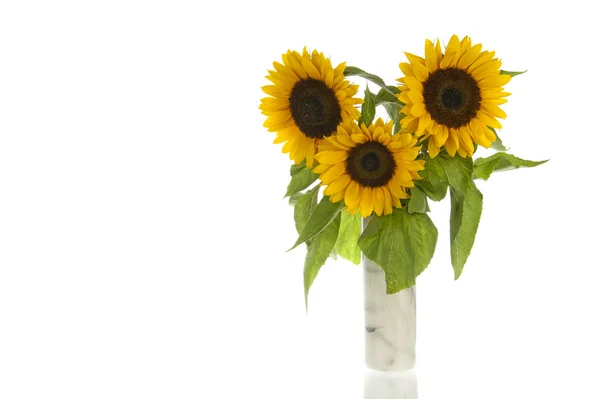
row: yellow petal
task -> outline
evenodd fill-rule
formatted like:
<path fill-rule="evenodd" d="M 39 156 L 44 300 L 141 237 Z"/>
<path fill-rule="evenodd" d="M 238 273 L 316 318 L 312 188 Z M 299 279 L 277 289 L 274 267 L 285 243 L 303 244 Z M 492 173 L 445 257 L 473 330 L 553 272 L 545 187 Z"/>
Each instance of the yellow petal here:
<path fill-rule="evenodd" d="M 506 113 L 495 104 L 492 104 L 488 102 L 484 101 L 481 102 L 481 107 L 484 112 L 491 116 L 501 118 L 505 118 L 507 117 Z"/>
<path fill-rule="evenodd" d="M 502 128 L 502 125 L 493 117 L 488 116 L 486 113 L 480 110 L 481 111 L 477 112 L 477 116 L 476 117 L 487 126 L 494 128 L 498 128 L 498 129 Z"/>
<path fill-rule="evenodd" d="M 325 184 L 329 184 L 333 181 L 340 177 L 340 176 L 346 172 L 346 162 L 340 162 L 342 163 L 335 164 L 324 173 L 320 174 L 319 179 Z"/>
<path fill-rule="evenodd" d="M 422 103 L 424 102 L 424 98 L 422 94 L 418 91 L 417 91 L 412 90 L 407 93 L 407 97 L 410 99 L 410 103 L 413 104 Z"/>
<path fill-rule="evenodd" d="M 421 82 L 414 77 L 408 76 L 406 77 L 405 78 L 405 82 L 409 89 L 414 90 L 421 92 L 423 91 L 423 87 Z"/>
<path fill-rule="evenodd" d="M 353 147 L 356 146 L 356 143 L 352 140 L 350 136 L 339 134 L 334 137 L 338 140 L 336 141 L 338 141 L 344 145 L 349 147 Z"/>
<path fill-rule="evenodd" d="M 457 129 L 457 134 L 459 138 L 459 141 L 462 147 L 466 149 L 470 155 L 473 154 L 474 150 L 474 146 L 468 130 L 467 128 L 463 126 Z"/>
<path fill-rule="evenodd" d="M 419 104 L 414 104 L 411 109 L 411 115 L 412 115 L 418 118 L 422 116 L 427 112 L 424 103 L 417 103 Z"/>
<path fill-rule="evenodd" d="M 429 74 L 428 68 L 424 65 L 424 60 L 421 58 L 414 55 L 410 53 L 405 53 L 411 64 L 415 78 L 422 82 L 426 80 Z"/>
<path fill-rule="evenodd" d="M 360 144 L 364 143 L 368 141 L 368 137 L 366 135 L 362 134 L 352 134 L 351 137 L 352 141 L 356 142 L 354 143 Z"/>
<path fill-rule="evenodd" d="M 299 62 L 298 58 L 300 58 L 298 53 L 294 52 L 290 52 L 287 59 L 288 59 L 289 65 L 292 70 L 296 75 L 302 79 L 306 79 L 308 78 L 308 74 L 306 72 L 302 67 L 301 63 Z"/>
<path fill-rule="evenodd" d="M 480 53 L 482 48 L 482 44 L 478 44 L 472 47 L 465 52 L 460 58 L 458 62 L 458 68 L 465 70 L 476 60 Z"/>
<path fill-rule="evenodd" d="M 345 161 L 349 154 L 345 151 L 324 151 L 316 154 L 316 159 L 321 163 L 329 164 L 333 165 Z"/>
<path fill-rule="evenodd" d="M 375 212 L 379 217 L 383 213 L 384 205 L 384 195 L 380 187 L 374 187 L 372 191 L 372 195 L 373 207 Z"/>
<path fill-rule="evenodd" d="M 402 103 L 407 104 L 412 104 L 412 100 L 411 100 L 409 95 L 407 94 L 412 93 L 416 91 L 410 91 L 406 92 L 406 91 L 397 95 L 397 97 Z"/>
<path fill-rule="evenodd" d="M 511 76 L 509 75 L 499 75 L 495 76 L 487 77 L 479 82 L 480 87 L 485 90 L 486 88 L 503 86 L 511 80 Z"/>
<path fill-rule="evenodd" d="M 422 135 L 429 126 L 431 124 L 432 120 L 429 114 L 430 113 L 425 113 L 424 115 L 419 118 L 419 122 L 416 134 L 419 136 Z"/>
<path fill-rule="evenodd" d="M 435 140 L 431 138 L 429 139 L 428 148 L 428 153 L 431 158 L 435 158 L 439 153 L 440 149 L 440 147 L 438 147 Z"/>
<path fill-rule="evenodd" d="M 330 196 L 335 194 L 341 191 L 347 187 L 351 180 L 349 175 L 345 174 L 344 174 L 335 180 L 327 186 L 323 192 L 324 195 L 328 195 Z"/>
<path fill-rule="evenodd" d="M 426 65 L 429 72 L 433 72 L 437 70 L 439 66 L 437 59 L 436 51 L 433 42 L 431 42 L 428 38 L 425 43 L 425 55 Z"/>
<path fill-rule="evenodd" d="M 392 207 L 392 196 L 387 188 L 385 186 L 380 188 L 383 194 L 384 202 L 383 214 L 388 215 L 386 214 L 391 214 L 393 210 Z"/>
<path fill-rule="evenodd" d="M 360 206 L 361 214 L 363 218 L 370 216 L 373 210 L 372 195 L 372 188 L 367 186 L 362 189 L 364 190 L 363 191 L 361 197 Z"/>
<path fill-rule="evenodd" d="M 359 206 L 361 197 L 360 195 L 362 191 L 361 186 L 356 181 L 351 181 L 348 186 L 345 193 L 345 202 L 348 208 L 355 209 Z"/>
<path fill-rule="evenodd" d="M 386 145 L 390 142 L 391 138 L 391 136 L 387 133 L 383 133 L 385 134 L 380 135 L 377 140 L 382 144 Z"/>
<path fill-rule="evenodd" d="M 317 80 L 320 80 L 321 78 L 319 70 L 315 67 L 311 60 L 304 56 L 301 60 L 301 64 L 304 70 L 306 71 L 310 78 Z"/>
<path fill-rule="evenodd" d="M 409 76 L 413 77 L 414 75 L 412 66 L 408 63 L 400 63 L 399 66 L 402 72 L 405 76 Z"/>
<path fill-rule="evenodd" d="M 330 199 L 331 202 L 334 203 L 338 202 L 344 198 L 344 190 L 341 191 L 331 196 Z"/>

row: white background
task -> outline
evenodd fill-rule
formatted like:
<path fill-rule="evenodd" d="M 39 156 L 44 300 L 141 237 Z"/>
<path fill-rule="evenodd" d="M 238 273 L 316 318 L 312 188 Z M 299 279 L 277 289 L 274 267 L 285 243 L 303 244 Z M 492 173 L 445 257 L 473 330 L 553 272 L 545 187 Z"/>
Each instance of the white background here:
<path fill-rule="evenodd" d="M 291 209 L 283 199 L 290 162 L 271 141 L 258 108 L 267 70 L 288 48 L 301 50 L 304 45 L 382 76 L 390 84 L 398 77 L 404 50 L 422 55 L 425 38 L 448 40 L 451 34 L 468 35 L 503 59 L 505 70 L 529 70 L 506 85 L 511 94 L 501 137 L 517 156 L 551 162 L 534 169 L 502 173 L 479 185 L 486 199 L 478 237 L 461 279 L 453 282 L 448 243 L 448 202 L 432 205 L 432 217 L 441 232 L 435 257 L 418 281 L 418 365 L 415 373 L 420 399 L 457 398 L 600 398 L 600 389 L 595 382 L 600 371 L 598 213 L 598 37 L 597 14 L 584 1 L 557 2 L 495 1 L 397 2 L 258 1 L 246 2 L 122 1 L 3 1 L 0 5 L 0 398 L 363 398 L 362 271 L 346 262 L 327 262 L 312 288 L 309 313 L 305 314 L 302 282 L 303 248 L 284 254 L 296 238 Z"/>

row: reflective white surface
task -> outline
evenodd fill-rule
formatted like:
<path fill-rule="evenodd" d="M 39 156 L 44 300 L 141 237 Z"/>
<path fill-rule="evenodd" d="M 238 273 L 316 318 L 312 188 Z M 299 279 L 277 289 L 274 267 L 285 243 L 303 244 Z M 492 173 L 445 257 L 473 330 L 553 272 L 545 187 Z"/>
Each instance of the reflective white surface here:
<path fill-rule="evenodd" d="M 415 372 L 411 371 L 403 372 L 388 372 L 366 371 L 364 379 L 364 399 L 418 399 L 417 377 Z"/>

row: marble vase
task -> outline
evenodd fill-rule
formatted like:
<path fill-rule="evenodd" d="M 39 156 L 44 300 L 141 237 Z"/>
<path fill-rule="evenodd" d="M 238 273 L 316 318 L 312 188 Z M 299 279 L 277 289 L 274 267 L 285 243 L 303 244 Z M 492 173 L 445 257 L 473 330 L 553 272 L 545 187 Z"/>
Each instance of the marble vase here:
<path fill-rule="evenodd" d="M 391 295 L 386 294 L 385 273 L 381 267 L 363 255 L 364 283 L 365 345 L 365 363 L 368 368 L 378 371 L 392 371 L 397 372 L 410 370 L 415 367 L 416 323 L 416 292 L 415 287 L 408 288 Z"/>

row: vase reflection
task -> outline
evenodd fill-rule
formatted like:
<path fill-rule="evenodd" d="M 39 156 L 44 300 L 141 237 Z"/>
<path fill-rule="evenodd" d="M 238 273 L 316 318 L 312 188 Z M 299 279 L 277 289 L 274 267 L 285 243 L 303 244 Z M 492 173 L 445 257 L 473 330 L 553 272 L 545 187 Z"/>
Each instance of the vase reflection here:
<path fill-rule="evenodd" d="M 364 380 L 364 399 L 418 399 L 417 378 L 415 371 L 400 372 L 400 373 L 369 371 L 365 371 Z"/>

